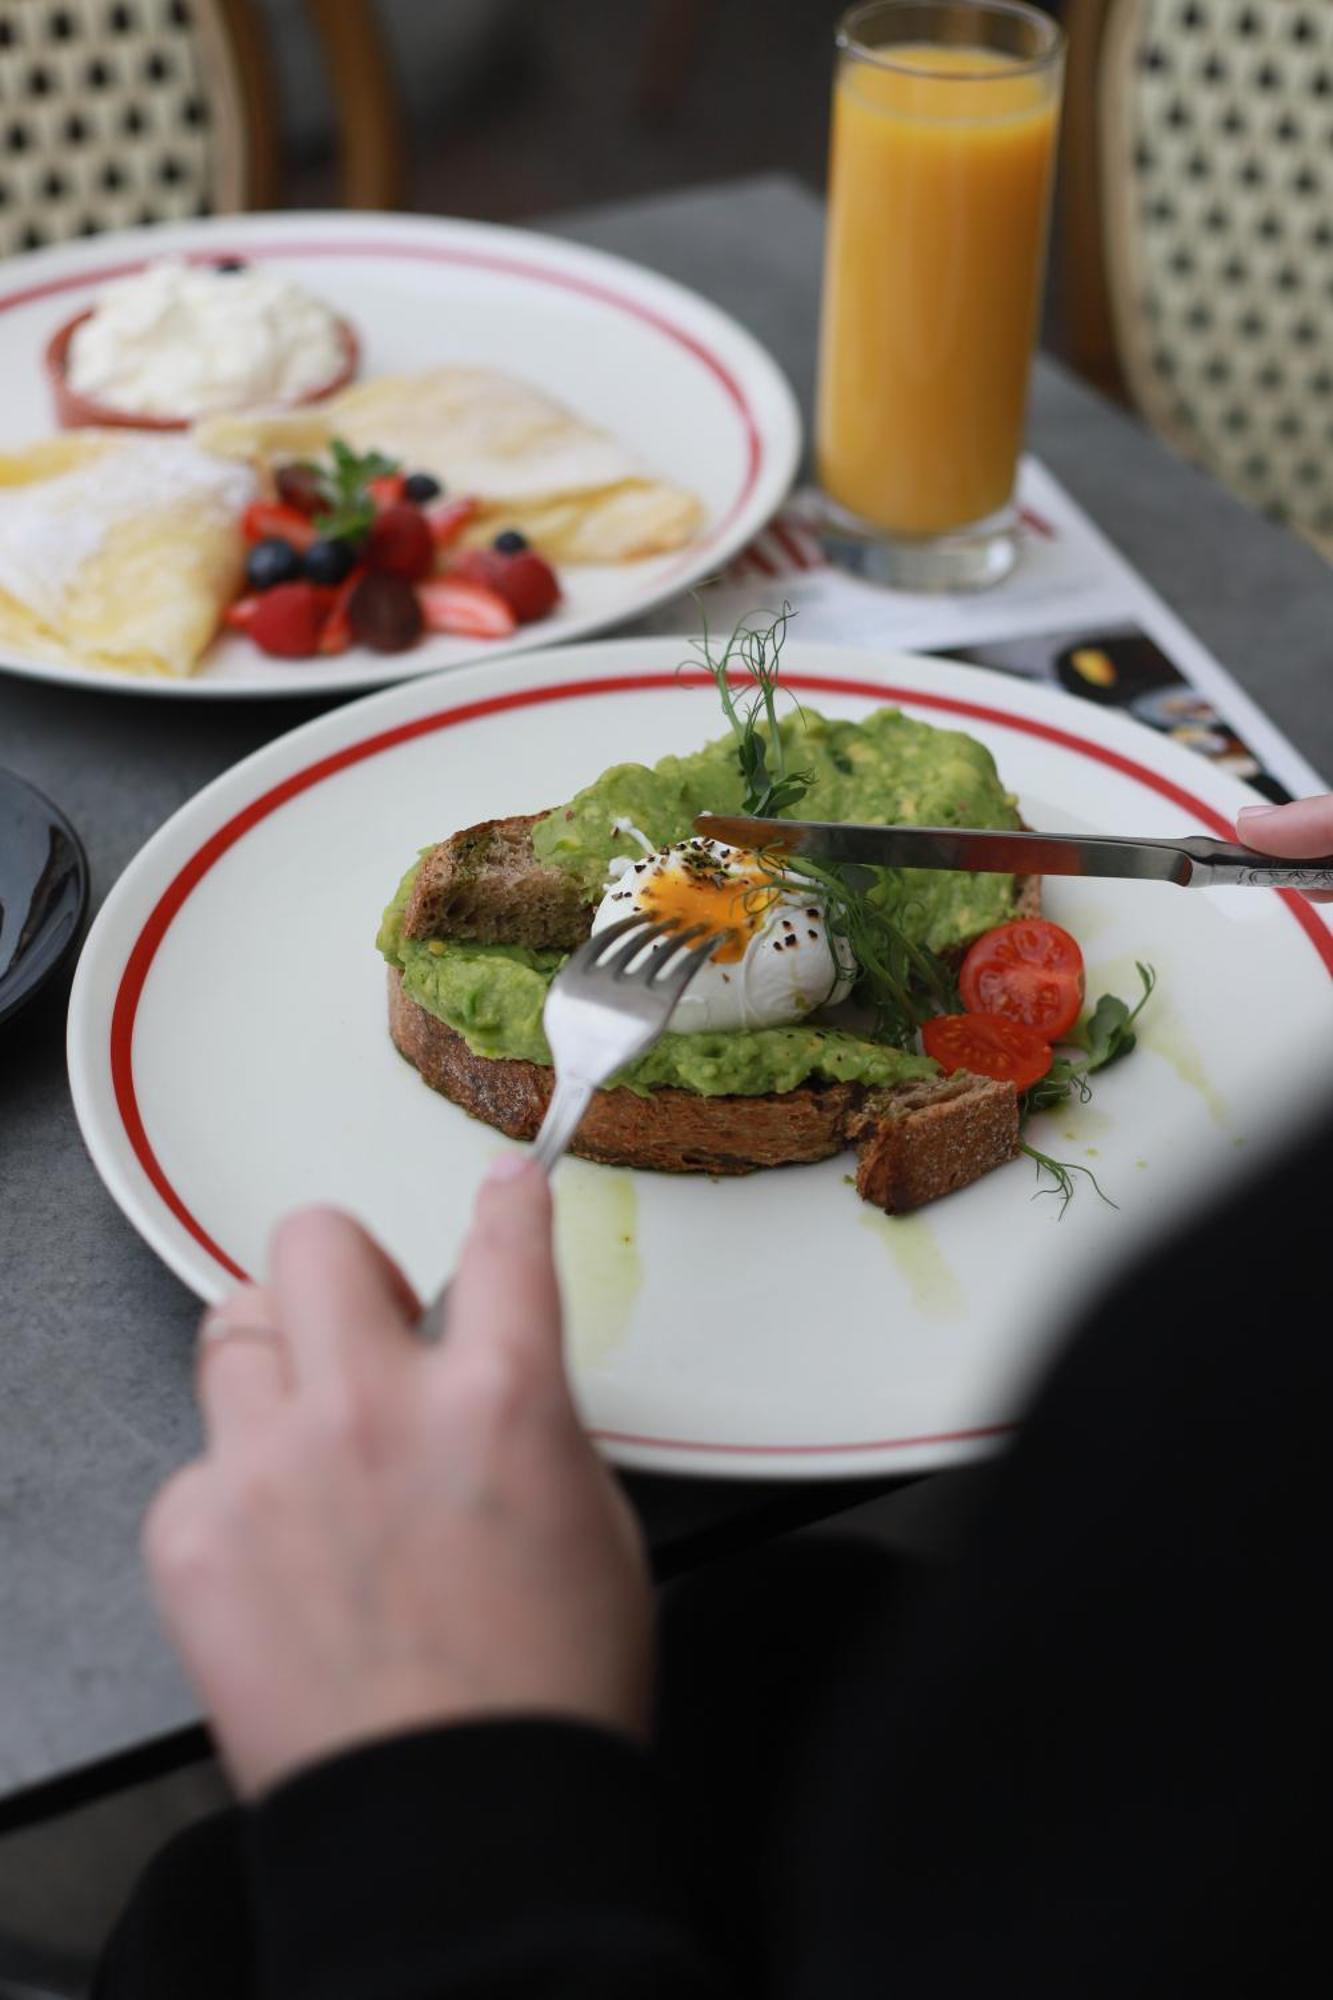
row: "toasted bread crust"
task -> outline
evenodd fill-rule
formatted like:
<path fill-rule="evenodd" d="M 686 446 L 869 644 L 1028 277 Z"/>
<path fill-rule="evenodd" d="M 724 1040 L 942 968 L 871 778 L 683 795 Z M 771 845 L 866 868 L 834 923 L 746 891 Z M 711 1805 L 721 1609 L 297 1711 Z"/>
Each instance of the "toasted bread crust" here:
<path fill-rule="evenodd" d="M 1017 1094 L 1013 1084 L 961 1074 L 898 1087 L 895 1092 L 874 1092 L 850 1117 L 845 1131 L 858 1150 L 857 1189 L 865 1201 L 891 1214 L 915 1209 L 979 1178 L 981 1174 L 1017 1155 L 1020 1146 Z"/>
<path fill-rule="evenodd" d="M 1018 1100 L 1011 1084 L 957 1075 L 871 1090 L 849 1082 L 807 1085 L 778 1095 L 708 1097 L 669 1087 L 642 1095 L 623 1088 L 596 1092 L 570 1150 L 595 1162 L 678 1173 L 743 1174 L 761 1168 L 819 1161 L 856 1144 L 861 1158 L 856 1183 L 864 1198 L 891 1213 L 916 1207 L 966 1184 L 1017 1154 Z M 554 1083 L 551 1068 L 522 1060 L 485 1058 L 474 1054 L 460 1036 L 408 997 L 398 970 L 389 970 L 389 1028 L 395 1045 L 434 1090 L 513 1139 L 532 1140 L 539 1128 Z"/>
<path fill-rule="evenodd" d="M 593 910 L 578 884 L 567 872 L 540 862 L 532 848 L 531 829 L 544 814 L 532 814 L 480 823 L 462 830 L 425 852 L 403 918 L 403 935 L 408 938 L 449 937 L 571 951 L 589 935 Z"/>

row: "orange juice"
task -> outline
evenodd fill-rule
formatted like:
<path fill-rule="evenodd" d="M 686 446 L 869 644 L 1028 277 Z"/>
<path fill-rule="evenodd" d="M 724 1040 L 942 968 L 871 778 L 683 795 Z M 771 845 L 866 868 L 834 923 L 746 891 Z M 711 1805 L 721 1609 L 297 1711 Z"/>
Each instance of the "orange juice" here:
<path fill-rule="evenodd" d="M 1037 66 L 983 46 L 912 43 L 843 53 L 835 86 L 817 432 L 818 478 L 831 499 L 891 537 L 926 539 L 979 522 L 1006 506 L 1013 488 L 1037 317 L 1058 116 L 1059 64 Z"/>

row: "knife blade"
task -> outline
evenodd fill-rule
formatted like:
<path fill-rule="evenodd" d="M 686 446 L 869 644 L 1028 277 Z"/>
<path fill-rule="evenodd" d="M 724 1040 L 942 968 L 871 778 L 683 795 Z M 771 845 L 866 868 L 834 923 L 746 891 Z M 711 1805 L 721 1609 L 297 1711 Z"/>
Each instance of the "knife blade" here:
<path fill-rule="evenodd" d="M 966 872 L 1090 876 L 1165 882 L 1184 887 L 1246 886 L 1333 892 L 1333 855 L 1296 861 L 1278 860 L 1242 846 L 1196 835 L 1169 840 L 977 829 L 771 819 L 703 813 L 693 821 L 695 833 L 733 845 L 832 862 Z"/>

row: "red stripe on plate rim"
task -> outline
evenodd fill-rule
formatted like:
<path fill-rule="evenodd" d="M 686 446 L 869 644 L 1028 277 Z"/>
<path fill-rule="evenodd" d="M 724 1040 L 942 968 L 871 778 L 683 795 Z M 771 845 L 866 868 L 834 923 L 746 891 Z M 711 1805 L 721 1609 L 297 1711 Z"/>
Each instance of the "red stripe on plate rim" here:
<path fill-rule="evenodd" d="M 151 1186 L 180 1226 L 230 1276 L 243 1283 L 250 1276 L 204 1229 L 166 1175 L 148 1137 L 134 1086 L 133 1039 L 138 1008 L 151 965 L 176 915 L 210 869 L 238 841 L 287 802 L 342 771 L 415 739 L 515 709 L 601 695 L 712 686 L 710 676 L 687 673 L 653 673 L 589 678 L 524 689 L 457 704 L 354 742 L 289 775 L 224 822 L 185 862 L 162 893 L 134 943 L 118 986 L 110 1026 L 109 1061 L 116 1105 L 131 1149 Z M 1116 770 L 1189 812 L 1220 837 L 1232 835 L 1227 821 L 1195 794 L 1119 751 L 1052 724 L 976 702 L 891 684 L 809 673 L 785 673 L 784 686 L 812 693 L 837 693 L 941 712 L 1036 737 Z M 633 1447 L 730 1456 L 810 1457 L 910 1449 L 939 1443 L 981 1440 L 1006 1435 L 1011 1426 L 993 1426 L 883 1440 L 792 1444 L 687 1440 L 608 1431 L 594 1433 L 603 1441 Z M 1288 890 L 1276 893 L 1310 939 L 1329 973 L 1333 976 L 1333 935 L 1302 897 Z"/>
<path fill-rule="evenodd" d="M 223 245 L 186 253 L 189 263 L 211 263 L 234 255 L 240 259 L 330 257 L 390 259 L 454 265 L 516 277 L 568 291 L 636 318 L 686 350 L 714 376 L 736 410 L 744 434 L 745 466 L 739 491 L 727 511 L 703 541 L 695 543 L 653 581 L 661 583 L 694 560 L 701 549 L 722 538 L 737 518 L 757 483 L 763 459 L 763 438 L 749 399 L 731 369 L 705 341 L 655 309 L 594 278 L 552 268 L 516 255 L 438 245 L 383 242 L 355 238 L 346 240 L 263 243 L 229 249 Z M 0 296 L 0 313 L 74 290 L 111 281 L 143 269 L 153 260 L 146 256 L 45 280 Z"/>

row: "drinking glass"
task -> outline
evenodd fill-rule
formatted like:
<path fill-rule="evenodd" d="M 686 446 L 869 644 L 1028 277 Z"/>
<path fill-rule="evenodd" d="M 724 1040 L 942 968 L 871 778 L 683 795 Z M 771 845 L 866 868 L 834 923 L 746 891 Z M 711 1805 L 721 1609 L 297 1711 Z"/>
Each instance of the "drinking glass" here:
<path fill-rule="evenodd" d="M 1049 16 L 1016 0 L 869 0 L 846 13 L 838 27 L 817 415 L 817 473 L 835 525 L 873 546 L 872 571 L 900 589 L 970 590 L 999 582 L 1018 557 L 1014 489 L 1041 293 L 1063 69 L 1063 36 Z"/>

